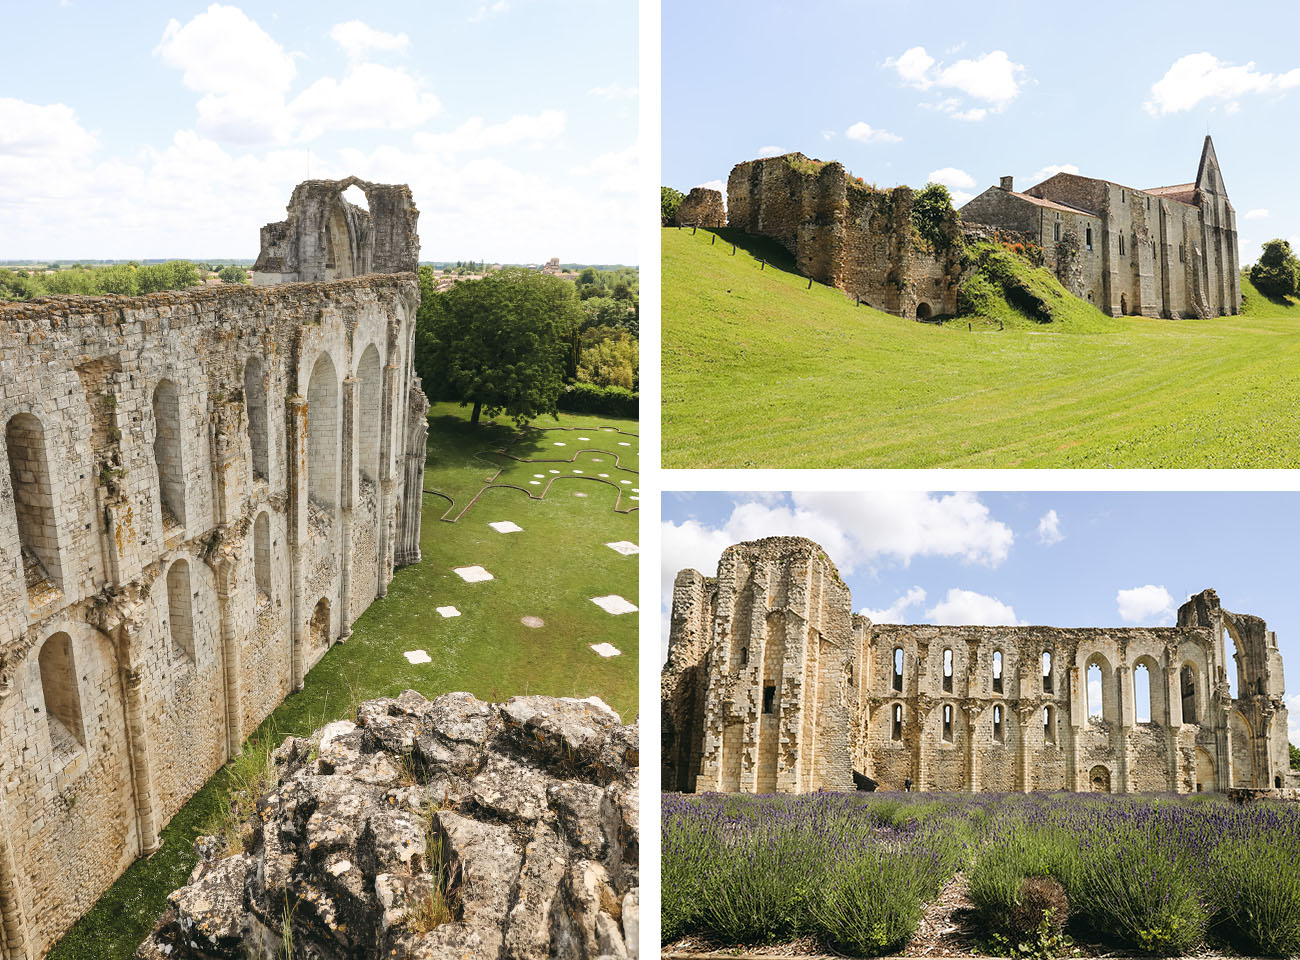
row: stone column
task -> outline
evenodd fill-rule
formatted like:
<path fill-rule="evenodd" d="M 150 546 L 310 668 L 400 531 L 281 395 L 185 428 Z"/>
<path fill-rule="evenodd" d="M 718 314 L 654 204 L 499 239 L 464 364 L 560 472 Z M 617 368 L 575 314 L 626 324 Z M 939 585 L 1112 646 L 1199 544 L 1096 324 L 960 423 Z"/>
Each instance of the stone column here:
<path fill-rule="evenodd" d="M 1122 663 L 1116 667 L 1114 680 L 1116 687 L 1117 707 L 1117 731 L 1118 743 L 1113 743 L 1112 747 L 1117 759 L 1117 781 L 1115 793 L 1131 793 L 1130 774 L 1130 734 L 1135 718 L 1134 702 L 1132 693 L 1133 689 L 1131 677 L 1132 669 L 1127 663 Z"/>
<path fill-rule="evenodd" d="M 402 514 L 399 518 L 398 542 L 395 554 L 395 564 L 401 566 L 416 563 L 420 560 L 420 532 L 424 469 L 428 428 L 427 416 L 428 402 L 418 384 L 418 378 L 414 378 L 408 401 L 409 405 L 404 454 Z"/>
<path fill-rule="evenodd" d="M 389 362 L 383 371 L 381 411 L 380 460 L 380 474 L 377 485 L 378 517 L 377 597 L 386 596 L 388 583 L 386 572 L 393 567 L 393 540 L 390 534 L 389 515 L 393 508 L 393 465 L 395 440 L 399 426 L 395 407 L 396 384 L 400 377 L 400 371 L 395 363 Z"/>
<path fill-rule="evenodd" d="M 295 692 L 303 689 L 305 676 L 304 597 L 303 549 L 308 537 L 307 523 L 308 503 L 307 478 L 307 402 L 301 395 L 286 398 L 287 415 L 286 420 L 287 477 L 286 482 L 289 499 L 287 514 L 288 555 L 290 559 L 291 629 L 291 658 L 290 681 L 291 690 Z"/>
<path fill-rule="evenodd" d="M 337 543 L 340 560 L 340 585 L 339 590 L 340 624 L 339 643 L 351 636 L 351 558 L 353 550 L 352 523 L 357 487 L 356 455 L 357 441 L 355 426 L 359 380 L 350 375 L 342 381 L 342 447 L 340 473 L 340 533 Z"/>
<path fill-rule="evenodd" d="M 142 854 L 147 856 L 157 851 L 159 842 L 152 788 L 152 772 L 144 698 L 142 690 L 142 675 L 140 665 L 123 665 L 122 680 L 125 698 L 126 724 L 130 762 L 133 777 L 134 799 Z"/>
<path fill-rule="evenodd" d="M 237 599 L 237 586 L 234 563 L 224 559 L 215 571 L 224 675 L 227 759 L 232 759 L 240 754 L 242 743 L 242 687 L 241 646 L 235 627 L 232 609 L 232 599 Z"/>
<path fill-rule="evenodd" d="M 1078 765 L 1078 740 L 1080 727 L 1087 722 L 1086 691 L 1080 686 L 1080 670 L 1077 662 L 1070 665 L 1068 669 L 1069 696 L 1068 707 L 1069 711 L 1068 756 L 1069 765 L 1067 786 L 1069 790 L 1077 792 L 1079 788 L 1080 779 Z"/>
<path fill-rule="evenodd" d="M 1036 714 L 1040 714 L 1042 707 L 1038 705 L 1021 706 L 1016 711 L 1018 726 L 1017 734 L 1019 751 L 1018 760 L 1018 770 L 1020 785 L 1022 792 L 1029 793 L 1032 789 L 1032 780 L 1030 774 L 1030 760 L 1031 754 L 1029 740 L 1030 721 Z"/>
<path fill-rule="evenodd" d="M 914 761 L 913 781 L 915 790 L 922 791 L 930 789 L 929 777 L 931 744 L 932 738 L 926 727 L 934 707 L 931 703 L 917 703 L 916 709 L 917 721 L 917 728 L 920 734 Z"/>
<path fill-rule="evenodd" d="M 980 746 L 977 742 L 977 733 L 979 729 L 983 708 L 977 704 L 969 703 L 964 706 L 966 725 L 967 754 L 966 759 L 966 786 L 967 792 L 974 793 L 980 792 L 980 770 L 979 766 Z"/>
<path fill-rule="evenodd" d="M 1257 768 L 1263 771 L 1263 786 L 1273 790 L 1275 771 L 1273 757 L 1272 743 L 1273 739 L 1272 720 L 1276 710 L 1272 704 L 1265 702 L 1261 706 L 1258 716 L 1261 733 L 1255 738 L 1257 750 L 1256 754 L 1257 762 Z M 1259 751 L 1263 754 L 1261 759 Z"/>
<path fill-rule="evenodd" d="M 1165 665 L 1166 708 L 1167 766 L 1167 788 L 1172 792 L 1181 792 L 1181 778 L 1179 768 L 1179 734 L 1183 722 L 1179 668 L 1177 663 L 1167 661 Z"/>
<path fill-rule="evenodd" d="M 28 950 L 20 891 L 7 828 L 9 817 L 4 809 L 3 798 L 0 793 L 0 926 L 3 930 L 7 960 L 27 960 L 31 955 Z"/>

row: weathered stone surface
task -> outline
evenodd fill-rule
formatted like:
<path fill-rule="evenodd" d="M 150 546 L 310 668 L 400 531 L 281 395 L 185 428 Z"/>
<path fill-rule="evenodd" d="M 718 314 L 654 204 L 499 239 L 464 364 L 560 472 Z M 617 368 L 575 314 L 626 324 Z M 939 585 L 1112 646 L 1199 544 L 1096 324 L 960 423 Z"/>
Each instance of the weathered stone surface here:
<path fill-rule="evenodd" d="M 430 701 L 409 690 L 398 698 L 366 702 L 359 708 L 355 729 L 332 723 L 310 740 L 289 739 L 275 754 L 281 782 L 259 802 L 251 849 L 232 857 L 202 861 L 187 886 L 173 893 L 157 928 L 136 954 L 143 960 L 279 956 L 286 929 L 292 931 L 294 955 L 329 960 L 348 958 L 564 958 L 635 957 L 638 910 L 636 725 L 626 726 L 610 710 L 582 701 L 531 696 L 491 705 L 459 692 Z M 420 906 L 434 887 L 448 897 L 452 919 L 430 929 L 418 929 Z"/>
<path fill-rule="evenodd" d="M 676 215 L 676 225 L 681 226 L 712 227 L 726 227 L 726 213 L 721 192 L 710 188 L 696 187 L 691 189 L 680 205 Z"/>
<path fill-rule="evenodd" d="M 286 220 L 265 225 L 261 232 L 261 250 L 252 271 L 253 284 L 332 280 L 374 273 L 401 273 L 417 271 L 419 250 L 418 214 L 408 185 L 373 184 L 353 176 L 338 181 L 310 180 L 300 183 L 292 193 Z M 349 202 L 341 196 L 352 185 L 365 193 L 369 211 Z"/>
<path fill-rule="evenodd" d="M 0 305 L 0 919 L 9 952 L 40 956 L 137 857 L 152 852 L 167 821 L 217 770 L 390 582 L 395 565 L 418 558 L 427 405 L 411 362 L 419 284 L 410 273 L 270 286 L 225 285 L 135 297 L 59 297 Z"/>
<path fill-rule="evenodd" d="M 1300 786 L 1290 772 L 1283 667 L 1276 636 L 1261 618 L 1224 611 L 1214 590 L 1202 591 L 1180 607 L 1176 628 L 1061 628 L 874 624 L 852 611 L 852 598 L 821 547 L 802 538 L 773 538 L 734 545 L 723 553 L 715 580 L 687 570 L 677 575 L 667 661 L 663 673 L 663 782 L 668 789 L 799 793 L 821 789 L 853 789 L 855 771 L 890 789 L 990 790 L 1220 791 L 1247 786 L 1280 795 Z M 1087 677 L 1094 664 L 1100 676 L 1100 716 L 1089 710 Z M 1137 717 L 1135 683 L 1149 683 L 1150 719 Z M 1233 697 L 1226 669 L 1231 642 L 1240 686 Z"/>

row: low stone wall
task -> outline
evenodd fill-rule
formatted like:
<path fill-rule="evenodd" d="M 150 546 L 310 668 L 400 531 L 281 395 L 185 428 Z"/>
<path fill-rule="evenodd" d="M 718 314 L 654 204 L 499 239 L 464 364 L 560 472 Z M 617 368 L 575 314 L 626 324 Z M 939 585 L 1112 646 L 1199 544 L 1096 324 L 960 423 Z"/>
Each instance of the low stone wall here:
<path fill-rule="evenodd" d="M 721 192 L 716 190 L 700 187 L 692 188 L 682 202 L 676 215 L 675 221 L 678 226 L 713 227 L 726 227 L 726 213 Z"/>

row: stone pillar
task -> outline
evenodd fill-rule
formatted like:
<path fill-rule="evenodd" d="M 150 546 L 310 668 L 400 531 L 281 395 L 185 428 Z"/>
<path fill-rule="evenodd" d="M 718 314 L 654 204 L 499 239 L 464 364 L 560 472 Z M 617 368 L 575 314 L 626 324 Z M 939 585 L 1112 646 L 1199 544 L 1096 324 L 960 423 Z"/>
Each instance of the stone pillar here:
<path fill-rule="evenodd" d="M 1179 767 L 1179 735 L 1183 720 L 1179 668 L 1176 663 L 1166 661 L 1165 668 L 1166 703 L 1167 708 L 1165 717 L 1167 744 L 1167 788 L 1172 792 L 1181 792 L 1181 779 Z"/>
<path fill-rule="evenodd" d="M 398 541 L 394 557 L 396 565 L 401 566 L 416 563 L 420 560 L 420 532 L 424 469 L 428 428 L 427 416 L 428 402 L 418 384 L 418 378 L 414 378 L 408 401 L 408 417 L 403 458 L 403 483 L 402 514 L 399 518 Z"/>
<path fill-rule="evenodd" d="M 340 584 L 339 591 L 340 622 L 339 642 L 351 636 L 351 558 L 353 550 L 352 523 L 357 487 L 356 453 L 357 443 L 355 427 L 359 380 L 351 375 L 342 381 L 342 441 L 340 489 L 340 530 L 338 542 L 340 561 Z"/>
<path fill-rule="evenodd" d="M 227 560 L 223 560 L 215 571 L 224 675 L 227 759 L 232 759 L 240 754 L 242 745 L 242 690 L 241 645 L 236 632 L 232 610 L 232 599 L 237 599 L 237 585 L 234 565 Z"/>
<path fill-rule="evenodd" d="M 1114 681 L 1116 685 L 1117 710 L 1117 732 L 1118 742 L 1111 745 L 1117 759 L 1116 793 L 1131 793 L 1130 776 L 1130 733 L 1135 720 L 1135 710 L 1132 681 L 1132 668 L 1126 663 L 1121 663 L 1116 667 Z"/>
<path fill-rule="evenodd" d="M 27 960 L 31 955 L 28 950 L 20 891 L 7 828 L 10 819 L 4 809 L 3 798 L 0 794 L 0 926 L 4 936 L 6 960 Z"/>
<path fill-rule="evenodd" d="M 980 705 L 972 703 L 964 706 L 966 721 L 966 742 L 967 747 L 966 766 L 966 786 L 967 792 L 974 793 L 980 792 L 980 770 L 979 766 L 980 746 L 976 741 L 983 709 Z"/>
<path fill-rule="evenodd" d="M 1086 691 L 1080 686 L 1080 670 L 1077 662 L 1070 665 L 1068 670 L 1069 696 L 1068 706 L 1070 718 L 1068 739 L 1068 759 L 1069 763 L 1067 789 L 1078 792 L 1080 780 L 1087 780 L 1079 776 L 1078 739 L 1080 727 L 1087 722 Z"/>
<path fill-rule="evenodd" d="M 389 515 L 393 508 L 394 473 L 393 468 L 395 438 L 398 434 L 399 422 L 396 416 L 396 385 L 400 377 L 400 370 L 395 363 L 389 362 L 383 371 L 381 411 L 380 460 L 380 476 L 377 485 L 378 513 L 378 528 L 377 597 L 386 596 L 389 577 L 386 572 L 393 568 L 394 541 L 390 534 Z"/>
<path fill-rule="evenodd" d="M 929 775 L 930 765 L 930 757 L 932 737 L 927 729 L 927 724 L 934 707 L 931 703 L 922 704 L 918 703 L 916 707 L 917 725 L 920 734 L 914 760 L 914 769 L 913 773 L 914 789 L 918 791 L 925 791 L 930 789 Z"/>
<path fill-rule="evenodd" d="M 1022 792 L 1029 793 L 1032 789 L 1032 779 L 1030 773 L 1030 763 L 1031 753 L 1029 739 L 1030 722 L 1035 715 L 1041 715 L 1041 705 L 1020 705 L 1016 711 L 1018 727 L 1017 733 L 1019 750 L 1018 755 L 1018 778 Z"/>
<path fill-rule="evenodd" d="M 308 540 L 307 522 L 308 504 L 307 477 L 307 402 L 301 395 L 287 397 L 286 438 L 287 486 L 289 498 L 287 514 L 287 537 L 290 562 L 291 626 L 291 656 L 290 687 L 294 693 L 303 689 L 305 676 L 304 591 L 303 546 Z"/>
<path fill-rule="evenodd" d="M 123 665 L 122 680 L 125 698 L 126 724 L 130 762 L 133 777 L 134 797 L 140 840 L 141 853 L 147 856 L 157 851 L 159 842 L 152 788 L 152 774 L 141 670 L 140 665 Z M 119 649 L 124 649 L 125 645 L 119 645 Z"/>
<path fill-rule="evenodd" d="M 1256 742 L 1256 768 L 1263 771 L 1263 786 L 1273 790 L 1275 774 L 1273 744 L 1273 726 L 1272 722 L 1275 711 L 1274 705 L 1265 702 L 1258 713 L 1259 719 L 1260 734 L 1254 738 Z"/>

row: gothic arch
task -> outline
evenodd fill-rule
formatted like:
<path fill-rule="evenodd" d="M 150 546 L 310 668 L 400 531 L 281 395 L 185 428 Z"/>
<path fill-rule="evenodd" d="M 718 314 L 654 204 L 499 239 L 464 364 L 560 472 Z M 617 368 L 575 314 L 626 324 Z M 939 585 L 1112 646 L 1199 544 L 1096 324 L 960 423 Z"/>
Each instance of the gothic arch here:
<path fill-rule="evenodd" d="M 358 474 L 374 484 L 378 484 L 381 474 L 382 367 L 379 352 L 373 343 L 366 346 L 357 365 L 358 393 L 357 411 L 354 420 L 354 432 L 358 439 Z"/>
<path fill-rule="evenodd" d="M 336 368 L 328 351 L 320 351 L 313 366 L 307 390 L 308 474 L 307 492 L 310 501 L 323 509 L 330 517 L 334 516 L 339 500 L 340 420 L 339 397 L 340 391 Z"/>
<path fill-rule="evenodd" d="M 25 411 L 14 413 L 5 424 L 4 441 L 20 557 L 20 573 L 29 583 L 44 579 L 59 590 L 64 586 L 61 540 L 59 531 L 56 487 L 50 466 L 49 450 L 42 420 L 33 413 Z"/>

